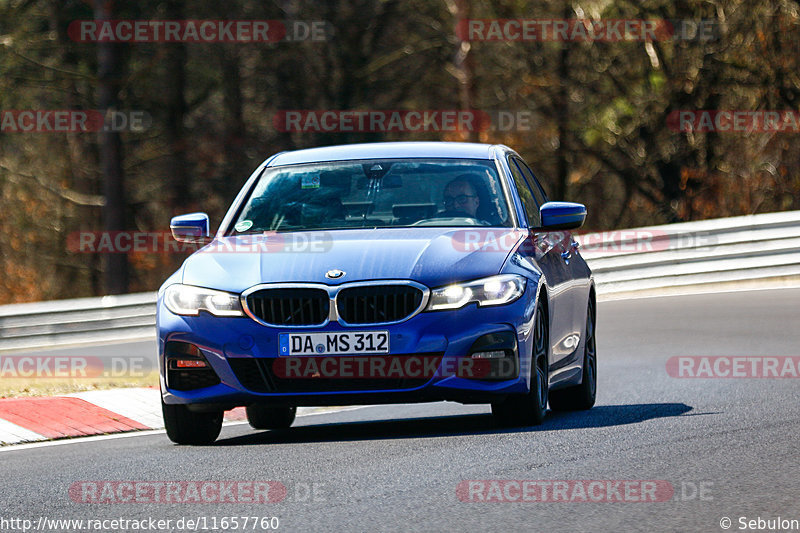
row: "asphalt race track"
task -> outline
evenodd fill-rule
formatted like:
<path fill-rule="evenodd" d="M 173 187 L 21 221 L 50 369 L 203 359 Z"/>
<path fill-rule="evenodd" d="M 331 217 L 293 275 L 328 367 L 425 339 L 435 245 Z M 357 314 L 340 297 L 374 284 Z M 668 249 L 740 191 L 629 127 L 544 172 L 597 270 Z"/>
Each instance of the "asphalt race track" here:
<path fill-rule="evenodd" d="M 508 430 L 494 427 L 488 407 L 435 404 L 372 407 L 301 417 L 290 431 L 258 432 L 243 424 L 225 426 L 218 442 L 208 447 L 174 447 L 162 432 L 125 437 L 0 451 L 0 518 L 63 519 L 170 519 L 242 516 L 279 517 L 279 531 L 611 531 L 722 531 L 720 519 L 731 518 L 731 530 L 740 531 L 739 519 L 800 519 L 800 379 L 685 379 L 670 377 L 665 366 L 670 356 L 800 356 L 800 289 L 783 289 L 603 302 L 598 308 L 599 402 L 591 411 L 573 414 L 550 414 L 542 427 Z M 175 481 L 190 480 L 276 480 L 288 487 L 285 499 L 279 503 L 250 504 L 240 503 L 75 503 L 69 496 L 70 485 L 83 480 Z M 664 480 L 675 490 L 668 502 L 462 502 L 455 489 L 464 480 Z M 143 344 L 96 347 L 118 354 Z"/>

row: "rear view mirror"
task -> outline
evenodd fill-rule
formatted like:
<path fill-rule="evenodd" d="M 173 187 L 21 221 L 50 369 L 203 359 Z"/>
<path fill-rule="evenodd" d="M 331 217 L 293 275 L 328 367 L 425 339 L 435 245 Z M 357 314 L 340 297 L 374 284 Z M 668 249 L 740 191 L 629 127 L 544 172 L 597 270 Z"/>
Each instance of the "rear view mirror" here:
<path fill-rule="evenodd" d="M 586 213 L 586 209 L 584 205 L 570 202 L 547 202 L 540 207 L 540 212 L 543 229 L 549 230 L 568 229 L 573 229 L 581 227 L 585 221 Z"/>
<path fill-rule="evenodd" d="M 388 189 L 391 188 L 401 188 L 403 185 L 402 177 L 398 175 L 393 174 L 384 177 L 382 181 L 382 188 Z"/>
<path fill-rule="evenodd" d="M 342 195 L 346 195 L 350 194 L 352 178 L 351 172 L 329 171 L 324 171 L 319 174 L 319 185 L 321 189 L 337 189 Z"/>
<path fill-rule="evenodd" d="M 173 238 L 179 242 L 200 242 L 206 240 L 209 236 L 209 219 L 206 213 L 199 212 L 177 216 L 171 219 L 170 227 Z"/>
<path fill-rule="evenodd" d="M 403 185 L 402 176 L 392 174 L 379 179 L 381 188 L 386 189 L 401 188 Z M 370 184 L 370 179 L 367 177 L 360 177 L 356 183 L 356 188 L 359 190 L 366 190 Z"/>

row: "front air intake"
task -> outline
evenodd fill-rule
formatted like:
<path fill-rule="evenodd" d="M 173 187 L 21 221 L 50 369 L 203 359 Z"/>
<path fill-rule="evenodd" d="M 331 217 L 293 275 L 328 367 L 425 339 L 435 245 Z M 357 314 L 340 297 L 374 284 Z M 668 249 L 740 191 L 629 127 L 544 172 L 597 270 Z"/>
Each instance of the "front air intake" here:
<path fill-rule="evenodd" d="M 407 285 L 369 285 L 342 289 L 338 294 L 336 301 L 338 313 L 341 320 L 349 324 L 375 324 L 401 321 L 415 313 L 422 303 L 423 293 L 419 288 Z"/>
<path fill-rule="evenodd" d="M 253 315 L 266 324 L 280 326 L 310 326 L 323 324 L 328 318 L 330 307 L 330 298 L 326 290 L 310 288 L 277 288 L 273 289 L 262 289 L 254 292 L 246 297 L 246 303 L 249 310 Z"/>

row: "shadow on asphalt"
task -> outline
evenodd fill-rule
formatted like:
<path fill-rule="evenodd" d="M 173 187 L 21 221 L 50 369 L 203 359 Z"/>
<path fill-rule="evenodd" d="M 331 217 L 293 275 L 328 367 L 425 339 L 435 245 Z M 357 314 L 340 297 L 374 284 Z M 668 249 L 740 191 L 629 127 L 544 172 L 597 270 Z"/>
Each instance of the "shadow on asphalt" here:
<path fill-rule="evenodd" d="M 514 428 L 498 427 L 490 414 L 457 415 L 391 420 L 347 422 L 310 425 L 281 430 L 266 431 L 225 439 L 218 440 L 213 446 L 227 446 L 369 440 L 438 437 L 465 435 L 496 434 L 610 427 L 638 423 L 653 419 L 681 416 L 693 409 L 684 403 L 650 403 L 642 404 L 597 406 L 588 411 L 565 413 L 550 412 L 541 426 Z"/>

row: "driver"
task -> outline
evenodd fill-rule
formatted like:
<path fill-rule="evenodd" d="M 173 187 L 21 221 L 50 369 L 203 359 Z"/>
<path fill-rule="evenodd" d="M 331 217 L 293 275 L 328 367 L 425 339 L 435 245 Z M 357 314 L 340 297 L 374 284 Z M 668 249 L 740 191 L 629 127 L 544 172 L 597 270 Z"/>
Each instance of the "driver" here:
<path fill-rule="evenodd" d="M 469 181 L 470 175 L 466 174 L 457 177 L 447 184 L 443 194 L 445 213 L 454 216 L 464 216 L 473 218 L 477 218 L 477 211 L 480 205 L 480 200 L 474 187 Z"/>

